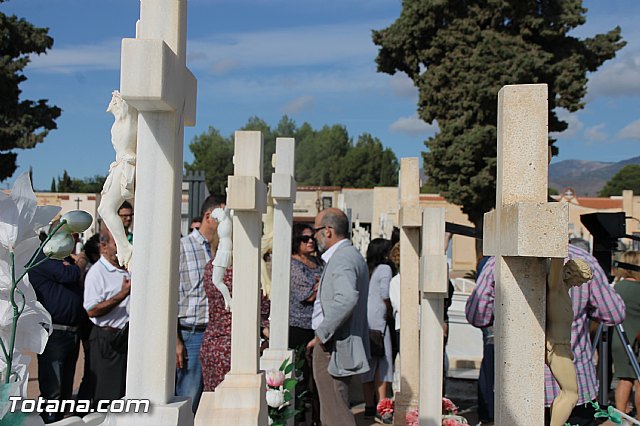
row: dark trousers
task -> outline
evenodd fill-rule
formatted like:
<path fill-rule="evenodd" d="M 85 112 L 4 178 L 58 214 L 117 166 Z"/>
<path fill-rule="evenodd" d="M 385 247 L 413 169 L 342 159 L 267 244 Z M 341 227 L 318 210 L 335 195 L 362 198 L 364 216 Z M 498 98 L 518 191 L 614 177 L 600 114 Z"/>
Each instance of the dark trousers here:
<path fill-rule="evenodd" d="M 494 354 L 493 331 L 493 327 L 482 328 L 483 338 L 483 358 L 481 363 L 478 381 L 478 412 L 479 420 L 489 422 L 494 420 Z"/>
<path fill-rule="evenodd" d="M 114 341 L 117 337 L 117 331 L 113 329 L 94 326 L 91 332 L 89 340 L 90 344 L 90 363 L 91 381 L 94 398 L 94 404 L 101 400 L 114 400 L 122 398 L 125 394 L 127 355 L 127 348 L 114 349 Z"/>
<path fill-rule="evenodd" d="M 74 331 L 69 331 L 53 330 L 48 340 L 45 348 L 42 354 L 38 356 L 38 379 L 41 396 L 45 399 L 50 400 L 72 399 L 74 375 L 79 352 L 79 346 L 80 338 L 78 332 Z M 61 420 L 65 413 L 41 413 L 45 423 L 49 423 Z"/>
<path fill-rule="evenodd" d="M 328 369 L 331 356 L 331 352 L 327 352 L 319 346 L 315 346 L 313 352 L 313 372 L 320 400 L 321 420 L 323 426 L 354 426 L 356 425 L 354 416 L 350 409 L 349 392 L 351 377 L 335 377 L 329 374 Z"/>

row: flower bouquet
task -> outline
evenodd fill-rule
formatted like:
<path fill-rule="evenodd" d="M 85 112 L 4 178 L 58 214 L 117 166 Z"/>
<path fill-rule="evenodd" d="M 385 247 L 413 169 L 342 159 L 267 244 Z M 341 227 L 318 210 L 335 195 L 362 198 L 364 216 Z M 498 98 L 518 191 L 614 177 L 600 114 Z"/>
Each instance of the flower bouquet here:
<path fill-rule="evenodd" d="M 385 398 L 380 400 L 377 406 L 377 420 L 381 421 L 384 424 L 392 424 L 393 420 L 394 406 L 394 401 L 389 398 Z"/>
<path fill-rule="evenodd" d="M 286 378 L 285 376 L 294 370 L 295 365 L 287 359 L 286 359 L 277 370 L 270 370 L 266 372 L 266 380 L 267 384 L 266 397 L 266 401 L 268 406 L 269 424 L 275 426 L 285 426 L 287 420 L 297 414 L 300 410 L 290 406 L 290 403 L 293 397 L 292 393 L 299 380 L 292 378 Z"/>

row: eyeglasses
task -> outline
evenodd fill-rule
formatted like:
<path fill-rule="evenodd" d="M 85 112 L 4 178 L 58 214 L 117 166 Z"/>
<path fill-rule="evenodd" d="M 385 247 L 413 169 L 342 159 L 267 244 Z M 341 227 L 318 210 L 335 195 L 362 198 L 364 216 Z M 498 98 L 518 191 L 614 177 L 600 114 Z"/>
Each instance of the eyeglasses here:
<path fill-rule="evenodd" d="M 307 235 L 303 235 L 299 237 L 301 243 L 305 243 L 305 244 L 309 242 L 310 241 L 315 242 L 314 237 L 312 236 Z"/>
<path fill-rule="evenodd" d="M 334 227 L 325 225 L 320 227 L 314 228 L 313 227 L 314 235 L 321 230 L 326 229 L 324 228 L 329 228 L 334 229 L 332 228 Z"/>

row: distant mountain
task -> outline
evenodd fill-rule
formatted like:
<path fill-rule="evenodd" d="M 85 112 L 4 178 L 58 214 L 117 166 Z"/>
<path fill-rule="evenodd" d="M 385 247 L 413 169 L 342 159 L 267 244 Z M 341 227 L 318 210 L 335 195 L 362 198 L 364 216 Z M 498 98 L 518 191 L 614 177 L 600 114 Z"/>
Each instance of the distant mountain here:
<path fill-rule="evenodd" d="M 574 189 L 577 196 L 597 196 L 597 194 L 611 177 L 617 173 L 620 169 L 629 164 L 640 164 L 640 156 L 614 163 L 608 162 L 589 161 L 581 160 L 565 160 L 549 165 L 549 187 L 556 189 L 561 192 L 565 188 L 569 187 Z"/>

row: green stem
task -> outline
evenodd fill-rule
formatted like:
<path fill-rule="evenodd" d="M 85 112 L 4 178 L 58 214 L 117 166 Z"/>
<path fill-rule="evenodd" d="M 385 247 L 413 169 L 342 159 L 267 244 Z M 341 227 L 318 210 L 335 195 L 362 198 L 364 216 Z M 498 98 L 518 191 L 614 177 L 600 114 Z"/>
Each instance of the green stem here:
<path fill-rule="evenodd" d="M 15 256 L 13 251 L 10 251 L 10 257 L 11 267 L 12 285 L 10 291 L 10 302 L 13 308 L 13 314 L 11 335 L 9 343 L 8 353 L 5 354 L 7 369 L 4 379 L 5 384 L 9 383 L 12 372 L 13 350 L 14 352 L 17 324 L 19 317 L 19 310 L 17 305 L 15 302 L 15 293 L 17 285 L 17 281 L 15 279 Z"/>
<path fill-rule="evenodd" d="M 4 379 L 5 384 L 9 384 L 12 370 L 13 355 L 17 330 L 17 325 L 19 318 L 23 311 L 26 304 L 25 298 L 21 291 L 17 287 L 18 284 L 29 271 L 29 270 L 45 261 L 46 257 L 37 262 L 35 261 L 38 255 L 45 245 L 60 228 L 66 224 L 66 220 L 62 220 L 58 224 L 41 244 L 32 256 L 29 261 L 25 266 L 23 273 L 16 280 L 15 271 L 15 255 L 13 251 L 10 252 L 10 263 L 12 283 L 9 296 L 13 311 L 13 316 L 11 333 L 8 350 L 0 338 L 2 350 L 6 361 L 7 369 Z M 22 297 L 22 305 L 20 308 L 14 299 L 17 291 Z"/>

